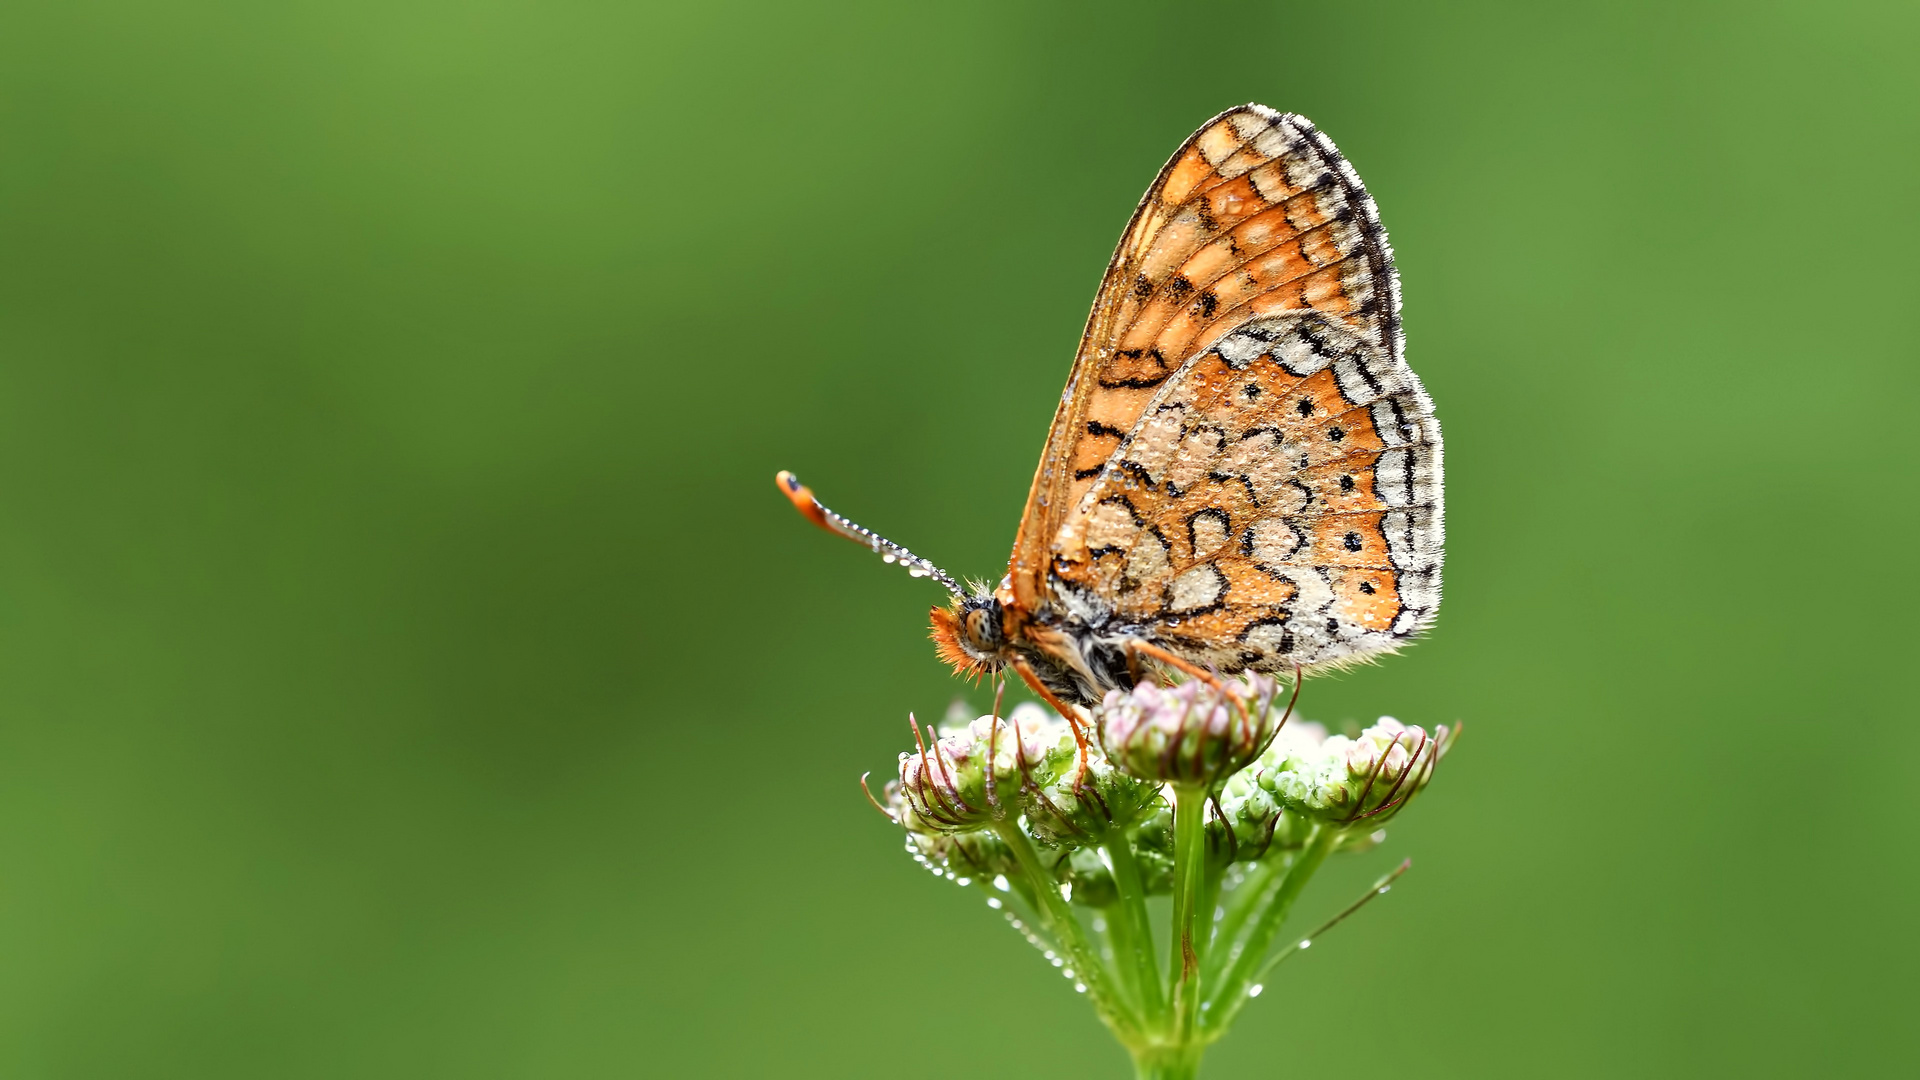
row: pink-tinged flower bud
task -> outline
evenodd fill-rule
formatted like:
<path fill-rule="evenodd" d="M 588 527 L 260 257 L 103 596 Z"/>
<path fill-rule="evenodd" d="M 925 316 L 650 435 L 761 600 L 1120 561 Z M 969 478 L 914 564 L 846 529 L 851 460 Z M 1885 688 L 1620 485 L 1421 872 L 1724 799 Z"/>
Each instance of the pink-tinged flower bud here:
<path fill-rule="evenodd" d="M 1121 770 L 1142 780 L 1212 786 L 1249 764 L 1266 748 L 1282 715 L 1275 707 L 1278 682 L 1254 674 L 1225 683 L 1223 692 L 1205 681 L 1193 680 L 1166 689 L 1146 682 L 1129 691 L 1110 690 L 1097 714 L 1100 741 L 1109 759 Z"/>
<path fill-rule="evenodd" d="M 1257 783 L 1287 809 L 1312 819 L 1352 829 L 1373 830 L 1396 813 L 1429 782 L 1437 762 L 1448 750 L 1455 733 L 1443 725 L 1430 734 L 1420 727 L 1409 727 L 1387 716 L 1356 737 L 1334 736 L 1315 741 L 1303 737 L 1304 731 L 1276 745 L 1256 771 Z"/>
<path fill-rule="evenodd" d="M 1063 722 L 1050 723 L 1038 709 L 1017 709 L 1012 717 L 981 717 L 928 743 L 915 725 L 917 748 L 899 757 L 899 791 L 915 818 L 937 832 L 964 832 L 984 828 L 994 821 L 1019 813 L 1019 797 L 1035 762 L 1047 760 L 1060 752 L 1062 739 L 1070 746 L 1073 738 Z"/>

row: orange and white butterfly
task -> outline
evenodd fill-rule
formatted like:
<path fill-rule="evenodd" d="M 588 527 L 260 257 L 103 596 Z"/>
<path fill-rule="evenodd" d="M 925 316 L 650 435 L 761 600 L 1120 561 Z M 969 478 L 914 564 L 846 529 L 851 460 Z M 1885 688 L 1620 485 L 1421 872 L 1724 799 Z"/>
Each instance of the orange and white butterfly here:
<path fill-rule="evenodd" d="M 1428 395 L 1403 358 L 1398 280 L 1374 202 L 1334 144 L 1304 118 L 1251 104 L 1222 113 L 1185 141 L 1144 196 L 1105 274 L 1036 472 L 1005 577 L 995 590 L 969 592 L 940 568 L 825 508 L 791 473 L 779 473 L 779 487 L 808 518 L 946 586 L 953 601 L 931 612 L 937 652 L 963 674 L 1014 670 L 1050 701 L 1089 704 L 1163 666 L 1194 672 L 1311 672 L 1391 652 L 1432 624 L 1439 601 L 1443 550 L 1441 433 Z"/>

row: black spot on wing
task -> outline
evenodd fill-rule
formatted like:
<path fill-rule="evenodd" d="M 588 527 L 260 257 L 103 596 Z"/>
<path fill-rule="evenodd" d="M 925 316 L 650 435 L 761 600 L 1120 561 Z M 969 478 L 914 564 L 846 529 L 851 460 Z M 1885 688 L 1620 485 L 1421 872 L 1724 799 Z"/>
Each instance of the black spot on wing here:
<path fill-rule="evenodd" d="M 1101 387 L 1111 389 L 1143 389 L 1155 387 L 1164 382 L 1168 376 L 1164 374 L 1153 378 L 1101 379 L 1097 382 Z"/>

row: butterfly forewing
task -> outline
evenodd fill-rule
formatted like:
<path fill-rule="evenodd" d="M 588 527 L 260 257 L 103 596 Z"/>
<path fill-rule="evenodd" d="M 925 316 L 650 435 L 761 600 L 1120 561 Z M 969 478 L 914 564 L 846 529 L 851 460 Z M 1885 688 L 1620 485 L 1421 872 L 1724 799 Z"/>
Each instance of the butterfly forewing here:
<path fill-rule="evenodd" d="M 1251 105 L 1222 114 L 1188 141 L 1150 189 L 1109 267 L 1036 478 L 1010 568 L 1014 600 L 1030 610 L 1047 605 L 1104 613 L 1178 655 L 1225 670 L 1278 670 L 1347 662 L 1388 650 L 1426 626 L 1437 606 L 1442 542 L 1440 436 L 1427 395 L 1401 357 L 1397 287 L 1388 246 L 1369 197 L 1333 145 L 1302 119 Z"/>

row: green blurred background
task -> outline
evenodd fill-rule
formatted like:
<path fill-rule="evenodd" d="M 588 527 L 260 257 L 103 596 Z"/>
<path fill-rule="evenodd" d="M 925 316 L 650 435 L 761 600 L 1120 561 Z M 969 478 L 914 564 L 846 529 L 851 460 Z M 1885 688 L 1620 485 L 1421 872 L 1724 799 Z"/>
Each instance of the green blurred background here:
<path fill-rule="evenodd" d="M 1915 437 L 1920 11 L 1912 3 L 782 4 L 311 2 L 76 3 L 0 7 L 0 1077 L 1120 1077 L 1126 1061 L 1070 990 L 980 900 L 915 869 L 853 783 L 903 747 L 907 710 L 938 716 L 956 690 L 922 637 L 933 588 L 803 526 L 771 486 L 791 466 L 839 508 L 963 574 L 997 575 L 1097 277 L 1139 192 L 1188 131 L 1246 99 L 1310 115 L 1348 152 L 1380 201 L 1405 277 L 1410 356 L 1437 399 L 1449 444 L 1449 598 L 1432 639 L 1378 667 L 1308 684 L 1308 717 L 1468 723 L 1459 751 L 1384 848 L 1325 873 L 1303 915 L 1329 912 L 1397 858 L 1416 857 L 1402 888 L 1290 966 L 1209 1061 L 1218 1080 L 1376 1066 L 1445 1077 L 1863 1075 L 1909 1069 L 1916 1047 L 1914 623 Z"/>

